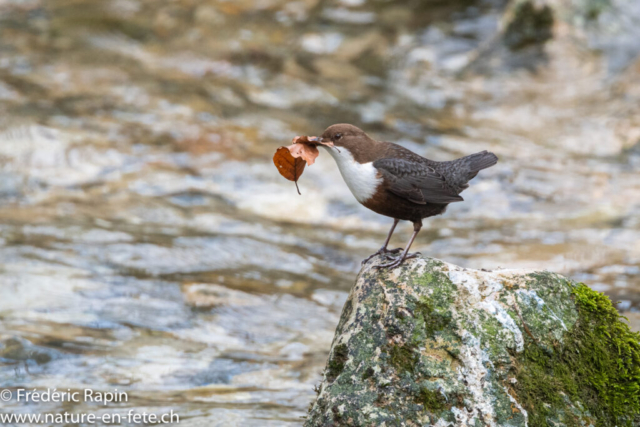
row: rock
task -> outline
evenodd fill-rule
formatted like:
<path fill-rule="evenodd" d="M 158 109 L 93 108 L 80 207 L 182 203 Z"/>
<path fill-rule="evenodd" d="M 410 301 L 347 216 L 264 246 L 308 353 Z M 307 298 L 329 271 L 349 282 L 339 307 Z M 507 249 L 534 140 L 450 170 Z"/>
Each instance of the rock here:
<path fill-rule="evenodd" d="M 552 31 L 554 22 L 554 14 L 552 8 L 546 4 L 537 7 L 532 0 L 516 2 L 514 9 L 513 16 L 507 26 L 505 32 L 504 40 L 506 45 L 512 50 L 519 49 L 534 44 L 542 44 L 551 39 L 553 35 Z"/>
<path fill-rule="evenodd" d="M 504 28 L 504 43 L 511 51 L 534 45 L 542 46 L 554 37 L 554 27 L 557 21 L 567 24 L 573 29 L 566 27 L 560 32 L 570 31 L 576 35 L 581 34 L 587 26 L 594 26 L 601 15 L 607 12 L 616 10 L 610 0 L 575 0 L 571 1 L 559 0 L 511 0 L 506 8 L 502 19 Z"/>
<path fill-rule="evenodd" d="M 344 306 L 318 393 L 306 420 L 305 426 L 590 426 L 638 425 L 640 408 L 640 334 L 630 331 L 606 296 L 554 273 L 515 270 L 483 271 L 469 270 L 429 258 L 415 259 L 392 271 L 371 268 L 381 260 L 377 256 L 363 268 Z"/>

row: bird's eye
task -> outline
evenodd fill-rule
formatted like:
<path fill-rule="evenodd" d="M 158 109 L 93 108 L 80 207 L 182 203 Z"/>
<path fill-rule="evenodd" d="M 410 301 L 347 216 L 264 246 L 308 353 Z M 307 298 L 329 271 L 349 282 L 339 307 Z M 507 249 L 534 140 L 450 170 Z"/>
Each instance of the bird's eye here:
<path fill-rule="evenodd" d="M 335 134 L 334 138 L 336 141 L 342 138 L 342 133 L 339 133 Z"/>

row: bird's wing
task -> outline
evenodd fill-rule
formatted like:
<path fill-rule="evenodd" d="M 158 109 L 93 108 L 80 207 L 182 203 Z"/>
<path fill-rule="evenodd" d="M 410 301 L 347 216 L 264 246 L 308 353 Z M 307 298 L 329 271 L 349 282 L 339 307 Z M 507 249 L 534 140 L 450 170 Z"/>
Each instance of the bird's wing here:
<path fill-rule="evenodd" d="M 446 182 L 443 176 L 426 164 L 403 159 L 393 158 L 385 158 L 374 161 L 373 165 L 384 177 L 390 185 L 389 190 L 393 193 L 410 201 L 417 204 L 435 203 L 440 204 L 446 204 L 463 200 Z"/>

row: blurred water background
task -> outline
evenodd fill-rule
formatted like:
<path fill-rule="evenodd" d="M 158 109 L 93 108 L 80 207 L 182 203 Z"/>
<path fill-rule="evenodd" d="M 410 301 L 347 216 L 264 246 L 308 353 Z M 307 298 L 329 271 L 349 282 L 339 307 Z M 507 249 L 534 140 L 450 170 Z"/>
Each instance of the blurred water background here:
<path fill-rule="evenodd" d="M 413 247 L 428 255 L 473 268 L 537 268 L 560 272 L 607 293 L 637 323 L 640 295 L 640 3 L 634 0 L 503 1 L 499 0 L 230 0 L 0 0 L 0 387 L 47 387 L 128 391 L 130 400 L 116 409 L 176 410 L 187 426 L 299 426 L 319 380 L 341 308 L 363 258 L 379 248 L 392 221 L 359 207 L 343 182 L 332 159 L 324 152 L 299 180 L 302 196 L 276 172 L 270 157 L 295 135 L 316 135 L 333 122 L 357 124 L 378 139 L 395 141 L 434 160 L 447 160 L 488 148 L 500 157 L 499 165 L 481 173 L 464 194 L 466 202 L 452 205 L 444 216 L 427 220 Z M 90 404 L 47 404 L 38 410 L 105 411 Z M 394 246 L 405 244 L 412 227 L 404 223 L 393 239 Z M 4 410 L 27 413 L 35 408 L 9 401 Z"/>

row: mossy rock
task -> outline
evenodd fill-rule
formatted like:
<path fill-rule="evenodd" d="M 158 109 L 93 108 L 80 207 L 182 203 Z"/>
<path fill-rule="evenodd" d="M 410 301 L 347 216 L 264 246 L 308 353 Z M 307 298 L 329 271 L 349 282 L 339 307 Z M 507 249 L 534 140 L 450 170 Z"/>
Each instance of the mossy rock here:
<path fill-rule="evenodd" d="M 375 257 L 360 273 L 343 310 L 318 395 L 307 417 L 306 426 L 627 426 L 638 425 L 640 409 L 640 335 L 630 331 L 606 296 L 556 274 L 545 272 L 500 271 L 492 272 L 469 270 L 429 258 L 415 259 L 392 271 L 371 268 L 381 259 Z"/>
<path fill-rule="evenodd" d="M 510 0 L 506 8 L 502 19 L 503 35 L 502 41 L 512 51 L 518 51 L 524 48 L 535 46 L 539 48 L 543 46 L 554 37 L 554 26 L 564 23 L 565 29 L 560 31 L 567 31 L 566 23 L 571 27 L 579 28 L 578 35 L 586 28 L 596 24 L 600 16 L 608 12 L 615 12 L 616 8 L 612 0 Z"/>
<path fill-rule="evenodd" d="M 542 45 L 553 37 L 554 11 L 549 5 L 545 4 L 538 6 L 531 0 L 524 1 L 516 1 L 512 17 L 506 28 L 504 38 L 505 43 L 510 49 L 515 50 L 531 45 Z"/>

